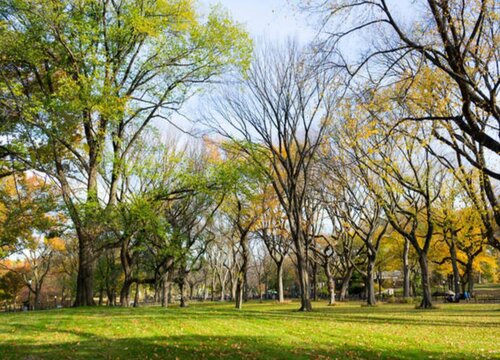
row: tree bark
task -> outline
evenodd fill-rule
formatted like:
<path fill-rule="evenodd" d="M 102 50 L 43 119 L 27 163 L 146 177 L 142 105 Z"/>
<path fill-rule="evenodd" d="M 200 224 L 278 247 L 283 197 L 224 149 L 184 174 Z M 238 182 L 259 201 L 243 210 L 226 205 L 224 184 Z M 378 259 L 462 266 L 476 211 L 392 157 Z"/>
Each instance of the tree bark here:
<path fill-rule="evenodd" d="M 74 305 L 75 307 L 84 306 L 94 306 L 93 293 L 94 265 L 93 257 L 91 247 L 91 240 L 86 236 L 79 236 L 79 263 L 77 279 L 76 295 Z"/>
<path fill-rule="evenodd" d="M 185 295 L 185 282 L 186 281 L 182 280 L 177 284 L 179 285 L 180 297 L 180 307 L 186 307 L 188 306 Z"/>
<path fill-rule="evenodd" d="M 139 295 L 140 283 L 138 282 L 136 282 L 136 287 L 135 292 L 134 303 L 133 307 L 139 307 Z"/>
<path fill-rule="evenodd" d="M 297 261 L 299 277 L 299 281 L 301 294 L 301 306 L 299 310 L 305 312 L 312 311 L 312 307 L 310 299 L 310 289 L 309 280 L 306 261 L 300 252 L 301 251 L 297 251 Z"/>
<path fill-rule="evenodd" d="M 243 298 L 243 280 L 238 279 L 236 287 L 235 296 L 236 296 L 235 301 L 235 307 L 236 309 L 240 309 L 242 308 Z"/>
<path fill-rule="evenodd" d="M 162 280 L 162 287 L 161 306 L 164 307 L 168 307 L 170 291 L 171 282 L 170 281 L 170 272 L 167 272 L 163 275 Z"/>
<path fill-rule="evenodd" d="M 103 287 L 100 287 L 99 292 L 99 297 L 98 304 L 100 307 L 103 303 L 104 294 L 104 290 Z"/>
<path fill-rule="evenodd" d="M 130 288 L 133 282 L 129 279 L 125 279 L 123 283 L 122 288 L 120 292 L 120 305 L 123 307 L 128 307 L 130 303 L 129 299 L 130 293 Z"/>
<path fill-rule="evenodd" d="M 433 308 L 432 299 L 430 284 L 430 277 L 428 267 L 428 260 L 426 252 L 420 252 L 419 257 L 419 262 L 421 270 L 422 284 L 422 292 L 423 290 L 421 305 L 420 303 L 420 308 Z"/>
<path fill-rule="evenodd" d="M 324 267 L 326 276 L 327 276 L 328 287 L 329 297 L 329 301 L 328 305 L 335 305 L 335 280 L 331 270 L 329 262 L 326 262 Z"/>
<path fill-rule="evenodd" d="M 376 300 L 375 293 L 374 271 L 375 267 L 375 257 L 373 256 L 369 256 L 368 259 L 367 271 L 366 275 L 367 299 L 367 305 L 371 306 L 375 306 L 377 302 Z"/>
<path fill-rule="evenodd" d="M 410 242 L 406 239 L 405 238 L 403 253 L 403 298 L 406 299 L 410 297 L 410 277 L 409 258 Z"/>
<path fill-rule="evenodd" d="M 278 294 L 278 299 L 279 303 L 284 303 L 284 297 L 283 278 L 283 259 L 277 263 L 277 274 Z"/>
<path fill-rule="evenodd" d="M 455 294 L 459 294 L 460 292 L 460 275 L 458 266 L 456 248 L 455 240 L 456 239 L 452 238 L 450 246 L 450 255 L 452 264 L 453 274 L 453 287 Z"/>
<path fill-rule="evenodd" d="M 339 296 L 339 300 L 341 301 L 345 301 L 346 300 L 346 296 L 350 281 L 354 271 L 354 267 L 349 267 L 342 279 L 342 283 L 340 292 Z"/>

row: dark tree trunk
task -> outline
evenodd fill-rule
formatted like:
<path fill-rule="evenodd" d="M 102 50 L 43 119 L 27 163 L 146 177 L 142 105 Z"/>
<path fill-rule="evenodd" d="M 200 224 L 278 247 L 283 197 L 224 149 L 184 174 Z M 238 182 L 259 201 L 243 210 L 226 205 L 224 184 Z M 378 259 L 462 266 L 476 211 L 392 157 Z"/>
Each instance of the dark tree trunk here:
<path fill-rule="evenodd" d="M 134 299 L 134 303 L 133 307 L 139 307 L 139 295 L 140 283 L 138 282 L 136 282 L 136 286 Z"/>
<path fill-rule="evenodd" d="M 248 240 L 245 234 L 240 240 L 240 244 L 242 251 L 241 256 L 242 254 L 242 263 L 237 275 L 236 293 L 236 297 L 235 306 L 237 309 L 241 309 L 243 300 L 246 300 L 247 295 L 246 291 L 248 266 L 249 255 Z"/>
<path fill-rule="evenodd" d="M 104 291 L 103 287 L 100 287 L 99 292 L 99 296 L 98 305 L 101 306 L 102 306 L 103 302 L 104 295 Z"/>
<path fill-rule="evenodd" d="M 40 297 L 41 293 L 39 289 L 35 289 L 34 296 L 34 305 L 33 309 L 36 310 L 41 310 L 41 302 Z"/>
<path fill-rule="evenodd" d="M 298 267 L 300 290 L 301 294 L 301 306 L 299 310 L 305 312 L 312 311 L 312 305 L 310 299 L 310 288 L 308 275 L 307 266 L 306 262 L 300 251 L 297 251 L 297 263 Z"/>
<path fill-rule="evenodd" d="M 313 276 L 312 283 L 312 293 L 313 301 L 318 301 L 317 286 L 317 264 L 315 261 L 312 266 L 312 278 Z"/>
<path fill-rule="evenodd" d="M 162 287 L 161 306 L 164 307 L 168 307 L 170 292 L 170 288 L 171 284 L 170 279 L 170 272 L 167 272 L 163 275 L 162 280 Z"/>
<path fill-rule="evenodd" d="M 130 278 L 124 280 L 120 293 L 120 305 L 123 307 L 128 307 L 130 303 L 129 299 L 130 293 L 130 288 L 133 282 L 132 282 Z"/>
<path fill-rule="evenodd" d="M 108 288 L 107 290 L 106 288 L 106 293 L 108 300 L 108 306 L 114 306 L 114 302 L 115 302 L 113 298 L 114 294 L 114 292 L 113 290 Z"/>
<path fill-rule="evenodd" d="M 410 242 L 406 239 L 405 238 L 403 253 L 403 298 L 405 299 L 410 297 L 410 277 L 409 258 Z"/>
<path fill-rule="evenodd" d="M 374 271 L 375 269 L 375 256 L 369 256 L 368 261 L 366 277 L 367 302 L 367 305 L 371 306 L 375 306 L 377 302 L 376 300 L 375 293 Z"/>
<path fill-rule="evenodd" d="M 236 309 L 240 309 L 242 308 L 243 298 L 243 289 L 244 285 L 243 283 L 243 279 L 238 279 L 236 287 L 235 296 L 236 296 L 235 301 L 235 305 Z"/>
<path fill-rule="evenodd" d="M 420 252 L 419 257 L 419 262 L 421 270 L 422 284 L 422 292 L 423 290 L 421 305 L 420 303 L 420 308 L 433 308 L 432 299 L 430 284 L 430 278 L 428 266 L 428 260 L 426 252 Z"/>
<path fill-rule="evenodd" d="M 185 282 L 183 279 L 178 283 L 180 294 L 180 307 L 184 307 L 183 308 L 188 306 L 187 301 L 185 295 Z"/>
<path fill-rule="evenodd" d="M 342 279 L 342 283 L 340 292 L 339 296 L 339 300 L 341 301 L 345 301 L 346 299 L 347 290 L 348 290 L 351 277 L 352 277 L 354 271 L 354 267 L 349 267 Z"/>
<path fill-rule="evenodd" d="M 460 292 L 460 276 L 457 259 L 456 247 L 455 243 L 455 239 L 452 238 L 450 249 L 450 255 L 452 264 L 453 274 L 453 287 L 455 294 L 459 294 Z"/>
<path fill-rule="evenodd" d="M 298 310 L 305 312 L 312 311 L 312 305 L 310 299 L 310 285 L 307 262 L 307 255 L 304 246 L 305 241 L 304 235 L 301 231 L 302 227 L 299 220 L 296 220 L 301 218 L 301 214 L 294 214 L 295 222 L 295 227 L 296 233 L 292 235 L 296 251 L 297 264 L 297 268 L 299 280 L 300 293 L 301 299 L 301 306 Z"/>
<path fill-rule="evenodd" d="M 90 239 L 80 236 L 79 241 L 79 255 L 78 257 L 79 263 L 77 279 L 76 296 L 74 304 L 75 307 L 86 306 L 94 306 L 95 304 L 93 297 L 93 289 L 94 269 L 93 258 Z"/>

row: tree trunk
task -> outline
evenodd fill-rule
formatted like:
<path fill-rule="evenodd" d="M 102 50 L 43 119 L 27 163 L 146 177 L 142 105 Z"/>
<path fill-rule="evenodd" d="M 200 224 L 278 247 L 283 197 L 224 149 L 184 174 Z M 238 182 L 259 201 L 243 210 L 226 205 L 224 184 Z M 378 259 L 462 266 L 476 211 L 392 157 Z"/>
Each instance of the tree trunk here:
<path fill-rule="evenodd" d="M 185 282 L 183 278 L 178 284 L 180 293 L 180 307 L 182 307 L 183 308 L 188 306 L 185 295 Z"/>
<path fill-rule="evenodd" d="M 352 277 L 354 271 L 354 267 L 350 267 L 346 272 L 343 277 L 342 280 L 341 291 L 340 289 L 339 300 L 341 301 L 345 301 L 346 299 L 347 290 L 348 290 L 351 277 Z"/>
<path fill-rule="evenodd" d="M 366 278 L 367 296 L 367 305 L 371 306 L 375 306 L 377 302 L 376 300 L 375 293 L 374 271 L 375 265 L 375 257 L 373 256 L 369 256 L 368 261 Z"/>
<path fill-rule="evenodd" d="M 409 257 L 410 243 L 406 238 L 404 243 L 403 258 L 403 298 L 406 299 L 410 297 L 410 278 Z"/>
<path fill-rule="evenodd" d="M 423 290 L 421 305 L 420 303 L 420 308 L 433 308 L 432 299 L 430 284 L 430 279 L 428 267 L 428 260 L 426 252 L 420 252 L 419 257 L 419 262 L 421 270 L 422 286 L 422 292 Z"/>
<path fill-rule="evenodd" d="M 220 300 L 221 302 L 225 301 L 225 282 L 223 278 L 221 276 L 220 281 L 221 291 L 220 296 Z"/>
<path fill-rule="evenodd" d="M 136 287 L 135 292 L 134 303 L 133 307 L 139 307 L 139 292 L 140 286 L 139 282 L 136 282 Z"/>
<path fill-rule="evenodd" d="M 85 236 L 79 236 L 79 246 L 78 261 L 79 265 L 78 269 L 76 293 L 74 307 L 87 306 L 94 306 L 95 304 L 93 297 L 93 287 L 94 269 L 93 258 L 91 248 L 91 241 Z"/>
<path fill-rule="evenodd" d="M 283 260 L 282 260 L 277 263 L 277 274 L 278 294 L 278 299 L 279 303 L 284 303 L 284 297 L 283 278 Z"/>
<path fill-rule="evenodd" d="M 41 308 L 40 291 L 39 289 L 35 289 L 34 296 L 34 305 L 33 309 L 36 310 L 40 310 Z"/>
<path fill-rule="evenodd" d="M 318 301 L 317 286 L 317 264 L 318 263 L 314 262 L 312 268 L 312 276 L 313 274 L 312 285 L 313 301 Z"/>
<path fill-rule="evenodd" d="M 450 249 L 450 255 L 452 264 L 453 274 L 453 287 L 455 294 L 459 295 L 460 291 L 460 275 L 458 266 L 456 248 L 455 240 L 456 239 L 452 238 Z"/>
<path fill-rule="evenodd" d="M 101 306 L 102 306 L 103 303 L 104 291 L 103 287 L 100 287 L 99 292 L 99 296 L 98 305 Z"/>
<path fill-rule="evenodd" d="M 195 284 L 190 284 L 189 287 L 189 300 L 192 301 L 193 299 Z"/>
<path fill-rule="evenodd" d="M 236 309 L 240 309 L 242 308 L 243 298 L 243 289 L 244 285 L 243 283 L 243 279 L 238 279 L 236 287 L 235 296 L 236 296 L 235 301 L 235 305 Z"/>
<path fill-rule="evenodd" d="M 106 294 L 108 298 L 108 306 L 114 306 L 114 302 L 115 302 L 113 299 L 114 291 L 110 289 L 107 289 L 106 292 Z"/>
<path fill-rule="evenodd" d="M 128 307 L 130 302 L 129 300 L 130 290 L 132 283 L 131 279 L 125 279 L 122 286 L 120 293 L 120 305 L 123 307 Z"/>
<path fill-rule="evenodd" d="M 298 271 L 299 275 L 299 280 L 301 296 L 301 306 L 299 310 L 305 312 L 312 311 L 312 307 L 310 299 L 310 289 L 308 273 L 307 268 L 307 264 L 302 253 L 301 249 L 299 249 L 296 254 L 297 258 Z M 299 247 L 302 248 L 302 246 Z"/>
<path fill-rule="evenodd" d="M 326 262 L 324 267 L 326 276 L 327 276 L 328 287 L 329 297 L 329 301 L 328 305 L 335 305 L 335 282 L 334 277 L 331 270 L 329 262 Z"/>
<path fill-rule="evenodd" d="M 470 259 L 466 266 L 467 280 L 467 290 L 470 296 L 473 293 L 474 287 L 473 266 L 473 264 L 471 260 Z"/>
<path fill-rule="evenodd" d="M 170 274 L 171 273 L 167 272 L 163 275 L 162 280 L 162 287 L 161 306 L 164 307 L 168 307 L 169 298 L 170 294 Z"/>

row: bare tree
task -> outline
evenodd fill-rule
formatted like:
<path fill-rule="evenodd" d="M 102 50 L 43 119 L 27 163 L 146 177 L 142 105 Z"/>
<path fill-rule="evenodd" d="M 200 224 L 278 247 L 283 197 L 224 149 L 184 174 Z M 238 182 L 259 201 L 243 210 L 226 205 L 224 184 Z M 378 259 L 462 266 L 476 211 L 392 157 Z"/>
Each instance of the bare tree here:
<path fill-rule="evenodd" d="M 294 43 L 289 43 L 283 48 L 265 48 L 258 54 L 245 78 L 239 80 L 235 86 L 229 87 L 223 95 L 212 100 L 213 110 L 204 116 L 205 122 L 220 134 L 233 140 L 239 151 L 251 159 L 271 183 L 281 205 L 285 211 L 292 241 L 296 255 L 301 293 L 301 311 L 308 311 L 312 309 L 309 297 L 310 288 L 308 270 L 308 260 L 306 254 L 307 232 L 303 213 L 305 197 L 310 188 L 309 175 L 323 137 L 326 124 L 330 119 L 333 108 L 332 99 L 333 75 L 321 72 Z"/>

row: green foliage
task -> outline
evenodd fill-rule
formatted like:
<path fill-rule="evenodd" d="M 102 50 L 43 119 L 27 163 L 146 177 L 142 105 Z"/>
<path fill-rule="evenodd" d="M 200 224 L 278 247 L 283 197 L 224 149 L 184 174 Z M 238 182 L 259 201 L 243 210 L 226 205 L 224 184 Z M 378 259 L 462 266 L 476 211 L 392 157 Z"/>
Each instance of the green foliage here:
<path fill-rule="evenodd" d="M 11 301 L 15 299 L 25 284 L 21 275 L 17 273 L 12 271 L 8 271 L 0 277 L 0 300 Z"/>

